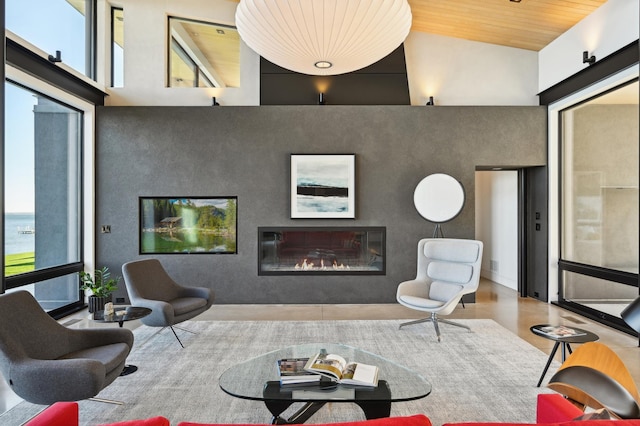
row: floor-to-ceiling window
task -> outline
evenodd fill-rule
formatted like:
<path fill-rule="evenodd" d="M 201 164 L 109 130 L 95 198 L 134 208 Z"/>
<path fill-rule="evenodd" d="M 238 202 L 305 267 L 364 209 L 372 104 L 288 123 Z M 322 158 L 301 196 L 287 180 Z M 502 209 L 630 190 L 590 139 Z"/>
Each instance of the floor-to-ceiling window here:
<path fill-rule="evenodd" d="M 560 303 L 571 305 L 592 315 L 615 323 L 621 312 L 638 294 L 639 240 L 639 132 L 638 81 L 627 82 L 560 111 L 561 219 Z"/>
<path fill-rule="evenodd" d="M 93 151 L 93 126 L 96 104 L 103 104 L 103 93 L 90 82 L 95 73 L 95 0 L 5 0 L 7 35 L 4 92 L 3 176 L 3 239 L 2 244 L 4 267 L 3 291 L 27 290 L 33 294 L 45 310 L 56 317 L 83 306 L 83 300 L 79 285 L 78 272 L 84 270 L 87 228 L 85 220 L 87 201 L 87 187 L 90 200 L 92 170 L 86 169 Z M 41 57 L 50 59 L 43 63 Z"/>
<path fill-rule="evenodd" d="M 26 289 L 33 293 L 45 309 L 54 310 L 79 300 L 79 290 L 76 274 L 68 274 L 66 268 L 71 267 L 77 269 L 81 267 L 81 168 L 82 112 L 34 91 L 8 81 L 5 85 L 5 132 L 4 181 L 5 185 L 4 214 L 4 231 L 5 277 L 7 289 L 16 288 Z"/>

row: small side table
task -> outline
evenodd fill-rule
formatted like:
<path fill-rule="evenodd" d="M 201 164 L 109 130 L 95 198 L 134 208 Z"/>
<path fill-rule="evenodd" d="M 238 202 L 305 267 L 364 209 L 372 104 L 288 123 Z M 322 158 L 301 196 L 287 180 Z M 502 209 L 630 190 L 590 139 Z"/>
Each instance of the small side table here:
<path fill-rule="evenodd" d="M 118 323 L 120 328 L 122 328 L 125 321 L 137 320 L 151 314 L 152 310 L 148 308 L 142 307 L 126 306 L 128 307 L 114 307 L 114 312 L 111 314 L 105 314 L 104 310 L 97 311 L 93 313 L 92 317 L 93 321 L 109 323 Z M 138 370 L 137 366 L 133 365 L 125 365 L 125 366 L 120 376 L 125 376 Z"/>
<path fill-rule="evenodd" d="M 549 356 L 547 363 L 537 384 L 539 388 L 560 345 L 562 345 L 561 354 L 561 359 L 563 363 L 566 358 L 566 352 L 572 353 L 570 343 L 585 343 L 599 340 L 599 336 L 587 330 L 573 327 L 568 327 L 579 333 L 579 335 L 571 336 L 572 335 L 561 337 L 551 336 L 542 332 L 541 328 L 551 326 L 551 324 L 539 324 L 530 327 L 531 332 L 541 337 L 554 341 L 554 346 Z"/>

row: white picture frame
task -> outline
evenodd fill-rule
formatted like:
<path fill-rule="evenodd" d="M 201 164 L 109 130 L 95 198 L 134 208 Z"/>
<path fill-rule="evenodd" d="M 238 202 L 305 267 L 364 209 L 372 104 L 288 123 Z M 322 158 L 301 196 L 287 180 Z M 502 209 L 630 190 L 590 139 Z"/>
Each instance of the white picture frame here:
<path fill-rule="evenodd" d="M 290 215 L 292 219 L 299 218 L 344 218 L 351 219 L 355 218 L 355 154 L 290 154 Z"/>

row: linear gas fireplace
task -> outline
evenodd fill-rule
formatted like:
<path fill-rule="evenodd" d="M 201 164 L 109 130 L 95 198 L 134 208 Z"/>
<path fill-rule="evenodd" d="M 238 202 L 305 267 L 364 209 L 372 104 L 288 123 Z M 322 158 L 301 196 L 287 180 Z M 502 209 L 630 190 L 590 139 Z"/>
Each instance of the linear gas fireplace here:
<path fill-rule="evenodd" d="M 258 232 L 258 275 L 384 275 L 386 262 L 385 243 L 386 227 L 259 227 Z"/>

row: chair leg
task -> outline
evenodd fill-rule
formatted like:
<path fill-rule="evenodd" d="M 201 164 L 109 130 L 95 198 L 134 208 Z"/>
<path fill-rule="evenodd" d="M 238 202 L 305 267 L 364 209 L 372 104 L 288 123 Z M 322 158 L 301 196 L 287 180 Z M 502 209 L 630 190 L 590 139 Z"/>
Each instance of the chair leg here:
<path fill-rule="evenodd" d="M 175 325 L 172 327 L 179 329 L 183 331 L 188 332 L 192 334 L 198 334 L 198 333 L 176 325 Z"/>
<path fill-rule="evenodd" d="M 181 327 L 175 326 L 166 326 L 168 327 L 163 327 L 154 332 L 151 336 L 146 339 L 141 343 L 140 343 L 138 347 L 140 347 L 145 344 L 152 338 L 167 328 L 170 328 L 176 338 L 180 344 L 183 349 L 185 347 L 184 346 L 178 336 L 174 328 L 174 327 L 180 329 L 180 330 L 196 334 L 195 332 L 186 329 Z"/>
<path fill-rule="evenodd" d="M 470 331 L 471 331 L 471 329 L 470 327 L 459 323 L 444 319 L 440 318 L 438 318 L 439 321 L 447 324 L 459 327 L 464 328 Z"/>
<path fill-rule="evenodd" d="M 400 324 L 399 328 L 401 328 L 406 325 L 411 325 L 426 322 L 432 322 L 434 326 L 436 333 L 438 341 L 439 343 L 441 340 L 441 336 L 438 324 L 438 319 L 436 314 L 432 312 L 430 317 L 412 321 Z"/>
<path fill-rule="evenodd" d="M 441 342 L 441 335 L 438 322 L 438 319 L 435 313 L 432 313 L 432 315 L 431 319 L 434 326 L 437 337 L 438 342 Z"/>
<path fill-rule="evenodd" d="M 184 346 L 178 336 L 176 332 L 175 331 L 173 326 L 169 326 L 169 327 L 178 341 L 182 347 L 183 349 L 184 347 Z"/>
<path fill-rule="evenodd" d="M 438 342 L 441 342 L 442 339 L 440 331 L 438 322 L 440 322 L 459 327 L 464 328 L 471 331 L 470 327 L 462 324 L 445 319 L 439 318 L 436 313 L 432 313 L 430 317 L 412 321 L 400 324 L 399 328 L 400 330 L 403 326 L 416 324 L 430 321 L 433 323 L 437 337 Z"/>
<path fill-rule="evenodd" d="M 399 329 L 400 329 L 404 326 L 408 325 L 412 325 L 420 323 L 427 322 L 433 320 L 429 317 L 427 318 L 420 319 L 418 320 L 414 320 L 409 322 L 403 323 L 399 325 Z"/>
<path fill-rule="evenodd" d="M 119 405 L 124 405 L 124 402 L 115 400 L 106 399 L 102 398 L 92 397 L 93 398 L 89 398 L 89 400 L 97 402 L 112 404 Z"/>

